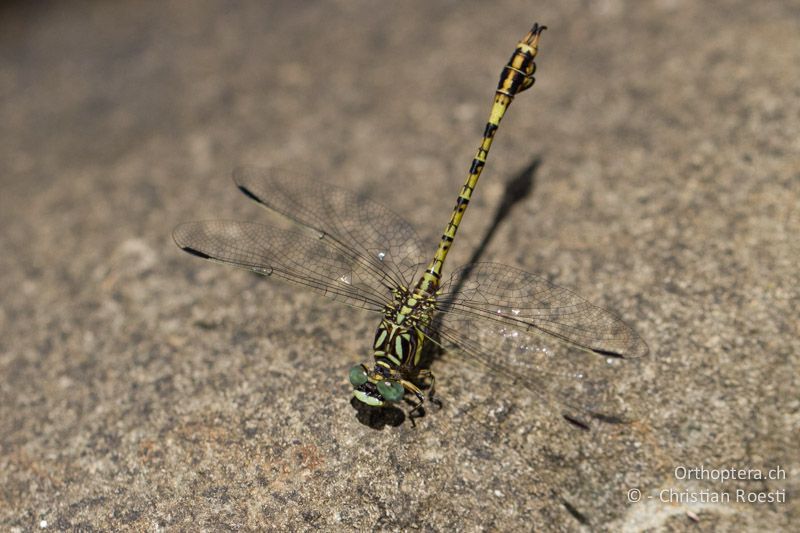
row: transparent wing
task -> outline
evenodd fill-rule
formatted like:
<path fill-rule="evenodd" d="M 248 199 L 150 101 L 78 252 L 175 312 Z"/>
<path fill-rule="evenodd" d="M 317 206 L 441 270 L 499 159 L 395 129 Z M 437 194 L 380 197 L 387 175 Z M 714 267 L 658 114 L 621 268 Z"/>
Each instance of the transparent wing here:
<path fill-rule="evenodd" d="M 487 319 L 519 330 L 548 335 L 583 349 L 603 355 L 632 358 L 646 355 L 649 350 L 646 343 L 626 324 L 611 312 L 590 303 L 575 293 L 553 284 L 538 276 L 505 265 L 493 263 L 480 263 L 464 266 L 454 272 L 441 291 L 441 296 L 437 298 L 438 310 L 460 316 Z"/>
<path fill-rule="evenodd" d="M 291 220 L 325 234 L 334 242 L 358 252 L 360 259 L 368 262 L 371 268 L 383 272 L 393 280 L 395 286 L 409 286 L 415 279 L 417 271 L 423 260 L 417 235 L 409 223 L 384 206 L 341 188 L 318 181 L 290 171 L 276 169 L 241 167 L 234 171 L 234 180 L 241 191 L 264 206 L 287 217 Z"/>
<path fill-rule="evenodd" d="M 622 359 L 643 356 L 648 352 L 647 346 L 633 330 L 610 312 L 589 303 L 577 295 L 532 274 L 500 264 L 482 263 L 463 267 L 453 274 L 437 300 L 439 312 L 434 319 L 431 330 L 437 332 L 441 345 L 455 348 L 468 358 L 525 387 L 570 418 L 588 427 L 590 418 L 612 421 L 626 420 L 637 415 L 640 402 L 634 394 L 627 394 L 636 365 Z M 555 339 L 583 349 L 578 351 L 556 346 Z"/>
<path fill-rule="evenodd" d="M 274 276 L 315 290 L 331 298 L 355 307 L 381 312 L 384 305 L 392 300 L 389 284 L 384 283 L 386 274 L 382 271 L 371 267 L 369 262 L 356 251 L 331 240 L 328 235 L 322 234 L 313 235 L 302 229 L 286 230 L 255 223 L 216 220 L 184 223 L 174 228 L 173 237 L 177 245 L 185 251 L 205 259 L 230 264 L 267 276 Z"/>
<path fill-rule="evenodd" d="M 635 362 L 611 357 L 601 358 L 587 352 L 565 356 L 564 347 L 552 346 L 538 337 L 491 321 L 443 314 L 434 319 L 431 338 L 446 349 L 454 351 L 470 362 L 506 379 L 504 387 L 516 391 L 518 387 L 525 387 L 540 403 L 587 428 L 592 427 L 592 421 L 617 422 L 629 421 L 640 416 L 641 401 L 633 389 L 631 376 L 636 374 Z"/>

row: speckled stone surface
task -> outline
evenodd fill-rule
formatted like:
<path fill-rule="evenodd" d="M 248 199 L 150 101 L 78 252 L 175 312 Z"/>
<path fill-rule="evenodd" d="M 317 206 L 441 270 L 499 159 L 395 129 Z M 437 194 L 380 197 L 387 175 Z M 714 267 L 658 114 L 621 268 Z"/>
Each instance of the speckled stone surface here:
<path fill-rule="evenodd" d="M 0 482 L 0 530 L 60 530 L 436 530 L 786 531 L 800 520 L 800 320 L 800 41 L 796 38 L 800 10 L 794 2 L 603 1 L 599 2 L 424 2 L 238 3 L 172 2 L 8 3 L 0 8 Z M 649 343 L 652 354 L 620 375 L 619 386 L 634 394 L 639 420 L 586 433 L 571 426 L 525 391 L 449 356 L 434 363 L 444 407 L 418 421 L 368 425 L 351 405 L 346 369 L 367 358 L 377 318 L 277 282 L 195 259 L 177 250 L 169 234 L 179 221 L 212 217 L 266 220 L 268 215 L 236 191 L 228 176 L 237 163 L 294 166 L 392 205 L 414 223 L 432 251 L 477 146 L 500 67 L 533 21 L 545 23 L 535 88 L 519 97 L 504 122 L 451 257 L 451 268 L 468 259 L 481 242 L 512 177 L 538 158 L 532 191 L 504 214 L 482 256 L 537 273 L 623 315 Z M 670 489 L 684 493 L 785 491 L 786 503 L 664 503 L 659 496 Z M 786 479 L 730 481 L 676 479 L 676 467 L 784 469 Z M 628 503 L 628 491 L 640 489 L 643 501 Z"/>

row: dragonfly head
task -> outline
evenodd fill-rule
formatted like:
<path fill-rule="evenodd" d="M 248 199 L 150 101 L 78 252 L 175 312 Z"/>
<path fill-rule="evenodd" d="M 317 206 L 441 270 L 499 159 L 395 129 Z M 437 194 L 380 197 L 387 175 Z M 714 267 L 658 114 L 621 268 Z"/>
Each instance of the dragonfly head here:
<path fill-rule="evenodd" d="M 367 366 L 363 364 L 359 364 L 352 367 L 349 372 L 349 379 L 354 388 L 353 393 L 354 397 L 365 404 L 372 406 L 384 406 L 390 403 L 400 402 L 403 398 L 405 393 L 405 387 L 398 381 L 389 378 L 383 370 L 383 367 L 376 366 L 372 371 L 368 370 Z"/>

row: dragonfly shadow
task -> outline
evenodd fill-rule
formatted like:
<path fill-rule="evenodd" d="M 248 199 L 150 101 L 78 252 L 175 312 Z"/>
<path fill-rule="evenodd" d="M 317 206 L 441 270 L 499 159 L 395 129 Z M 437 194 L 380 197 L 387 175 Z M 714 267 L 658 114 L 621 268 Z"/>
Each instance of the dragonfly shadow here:
<path fill-rule="evenodd" d="M 352 397 L 350 404 L 356 410 L 356 418 L 360 423 L 373 429 L 380 430 L 387 426 L 396 427 L 400 426 L 405 421 L 406 416 L 402 409 L 393 406 L 377 407 L 369 406 L 358 400 Z"/>

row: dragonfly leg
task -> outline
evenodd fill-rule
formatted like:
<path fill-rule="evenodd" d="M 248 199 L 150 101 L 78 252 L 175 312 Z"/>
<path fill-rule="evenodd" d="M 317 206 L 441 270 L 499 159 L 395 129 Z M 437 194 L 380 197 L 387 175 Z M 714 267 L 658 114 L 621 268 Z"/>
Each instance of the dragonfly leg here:
<path fill-rule="evenodd" d="M 420 393 L 415 393 L 416 401 L 413 407 L 409 413 L 409 418 L 413 427 L 415 427 L 415 419 L 420 418 L 424 416 L 424 406 L 423 408 L 424 400 L 424 396 Z"/>
<path fill-rule="evenodd" d="M 410 381 L 406 380 L 401 380 L 400 383 L 404 386 L 406 390 L 414 394 L 416 400 L 409 414 L 409 418 L 411 421 L 413 427 L 415 427 L 414 419 L 424 416 L 424 410 L 423 406 L 424 402 L 424 396 L 420 388 Z"/>
<path fill-rule="evenodd" d="M 429 380 L 428 393 L 428 400 L 439 409 L 443 408 L 442 407 L 442 403 L 436 395 L 435 392 L 435 376 L 430 370 L 426 369 L 418 370 L 417 378 L 423 380 Z"/>

